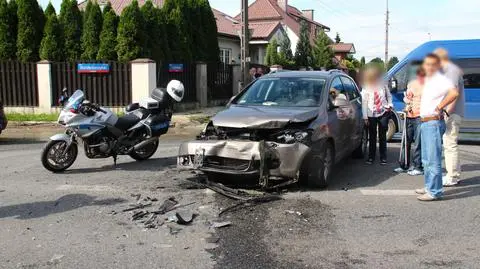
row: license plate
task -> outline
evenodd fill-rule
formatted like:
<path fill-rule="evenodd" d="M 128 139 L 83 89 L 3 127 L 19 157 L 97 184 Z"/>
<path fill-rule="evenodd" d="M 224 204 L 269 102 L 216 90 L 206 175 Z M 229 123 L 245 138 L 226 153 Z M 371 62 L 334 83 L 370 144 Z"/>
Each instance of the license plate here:
<path fill-rule="evenodd" d="M 195 150 L 195 156 L 194 154 L 193 164 L 194 168 L 199 168 L 203 166 L 204 159 L 205 153 L 205 149 L 201 148 L 199 148 Z"/>

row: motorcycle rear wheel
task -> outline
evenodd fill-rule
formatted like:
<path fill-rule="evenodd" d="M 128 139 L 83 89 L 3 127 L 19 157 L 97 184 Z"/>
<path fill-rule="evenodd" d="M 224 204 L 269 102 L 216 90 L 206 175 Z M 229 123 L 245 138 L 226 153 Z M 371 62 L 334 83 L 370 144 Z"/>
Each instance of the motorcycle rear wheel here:
<path fill-rule="evenodd" d="M 62 172 L 69 168 L 75 161 L 77 157 L 78 153 L 78 148 L 76 143 L 72 143 L 68 151 L 62 156 L 61 154 L 64 150 L 68 143 L 64 141 L 56 141 L 52 140 L 47 143 L 44 147 L 42 151 L 41 161 L 43 166 L 48 170 L 52 172 L 57 173 Z"/>
<path fill-rule="evenodd" d="M 129 156 L 137 161 L 143 161 L 148 159 L 154 155 L 158 148 L 159 142 L 158 137 L 156 140 L 142 148 L 142 149 L 132 151 L 129 155 Z"/>

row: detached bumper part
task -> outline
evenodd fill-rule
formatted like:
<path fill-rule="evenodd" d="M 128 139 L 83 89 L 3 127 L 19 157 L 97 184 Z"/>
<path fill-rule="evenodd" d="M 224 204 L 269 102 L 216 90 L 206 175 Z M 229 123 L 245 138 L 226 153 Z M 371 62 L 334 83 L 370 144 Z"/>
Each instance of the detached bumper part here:
<path fill-rule="evenodd" d="M 249 176 L 257 176 L 262 177 L 262 181 L 266 182 L 269 178 L 274 179 L 296 179 L 301 166 L 305 157 L 309 153 L 310 147 L 298 142 L 291 144 L 283 144 L 267 141 L 242 141 L 220 140 L 196 140 L 184 143 L 179 148 L 178 162 L 177 163 L 180 168 L 189 168 L 198 169 L 205 172 L 212 172 L 224 174 L 231 174 Z"/>

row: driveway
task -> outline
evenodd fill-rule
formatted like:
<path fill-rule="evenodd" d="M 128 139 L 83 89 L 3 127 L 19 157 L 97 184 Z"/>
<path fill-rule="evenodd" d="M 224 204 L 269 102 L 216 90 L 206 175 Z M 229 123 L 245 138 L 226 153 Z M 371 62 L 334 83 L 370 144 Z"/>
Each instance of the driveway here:
<path fill-rule="evenodd" d="M 444 200 L 431 203 L 417 202 L 412 190 L 422 186 L 422 178 L 393 174 L 399 144 L 389 144 L 390 165 L 384 167 L 379 165 L 365 166 L 361 160 L 348 160 L 338 166 L 332 183 L 327 190 L 308 190 L 294 185 L 282 191 L 283 200 L 252 206 L 246 206 L 218 217 L 218 212 L 235 202 L 213 192 L 190 183 L 184 179 L 198 177 L 194 174 L 175 170 L 175 157 L 179 143 L 194 136 L 197 130 L 179 129 L 161 139 L 159 150 L 152 160 L 140 163 L 134 162 L 128 157 L 120 157 L 118 166 L 114 168 L 112 159 L 88 160 L 82 154 L 68 172 L 61 174 L 48 173 L 40 164 L 41 139 L 55 130 L 35 130 L 28 136 L 23 132 L 8 131 L 0 137 L 0 251 L 0 268 L 279 268 L 478 268 L 480 247 L 480 145 L 461 145 L 462 183 L 458 187 L 447 189 Z M 183 206 L 182 210 L 194 212 L 198 215 L 189 226 L 167 222 L 154 229 L 147 229 L 140 223 L 131 220 L 133 212 L 123 212 L 144 199 L 156 198 L 155 207 L 172 196 Z M 231 221 L 231 227 L 212 228 L 215 221 Z M 173 211 L 161 217 L 166 219 Z"/>

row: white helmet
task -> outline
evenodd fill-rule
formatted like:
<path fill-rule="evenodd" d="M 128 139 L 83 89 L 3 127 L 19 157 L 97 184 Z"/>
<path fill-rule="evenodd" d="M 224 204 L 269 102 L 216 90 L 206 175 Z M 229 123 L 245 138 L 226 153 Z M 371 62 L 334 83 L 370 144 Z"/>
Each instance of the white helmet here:
<path fill-rule="evenodd" d="M 178 102 L 181 102 L 184 96 L 184 86 L 180 81 L 176 80 L 172 80 L 168 83 L 167 88 L 167 92 L 172 98 Z"/>

